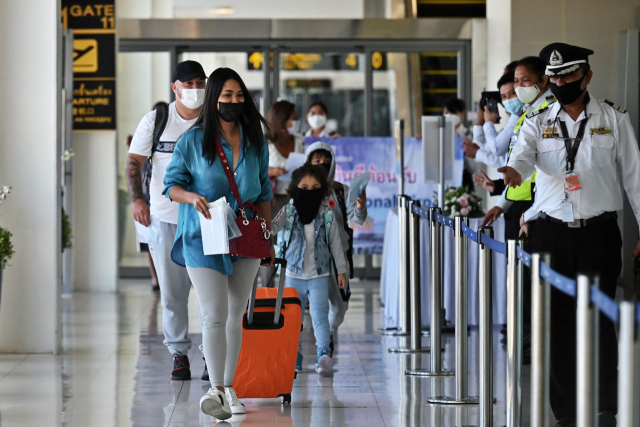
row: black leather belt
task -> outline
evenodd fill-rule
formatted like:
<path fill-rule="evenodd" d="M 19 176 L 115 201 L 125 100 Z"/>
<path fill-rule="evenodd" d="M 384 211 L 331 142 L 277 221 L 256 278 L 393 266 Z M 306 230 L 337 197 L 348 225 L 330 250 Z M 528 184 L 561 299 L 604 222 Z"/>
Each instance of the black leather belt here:
<path fill-rule="evenodd" d="M 539 212 L 539 218 L 549 223 L 565 225 L 570 228 L 579 228 L 588 226 L 607 221 L 613 220 L 617 220 L 618 217 L 617 212 L 606 212 L 598 216 L 587 219 L 580 219 L 573 222 L 563 222 L 562 220 L 554 218 L 550 216 L 543 212 Z"/>

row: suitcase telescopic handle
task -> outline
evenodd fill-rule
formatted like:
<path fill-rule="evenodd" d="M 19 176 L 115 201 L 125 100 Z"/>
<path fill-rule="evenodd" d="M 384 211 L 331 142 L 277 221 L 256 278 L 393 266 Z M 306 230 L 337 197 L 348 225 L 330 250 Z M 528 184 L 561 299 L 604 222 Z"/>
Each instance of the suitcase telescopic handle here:
<path fill-rule="evenodd" d="M 276 303 L 275 302 L 274 320 L 273 324 L 278 325 L 279 323 L 280 316 L 281 310 L 283 297 L 283 293 L 285 285 L 285 273 L 287 265 L 286 259 L 276 258 L 274 262 L 275 265 L 281 265 Z"/>
<path fill-rule="evenodd" d="M 634 295 L 636 298 L 640 298 L 640 289 L 639 285 L 640 277 L 640 256 L 639 256 L 634 259 L 634 273 L 635 277 L 634 286 Z"/>
<path fill-rule="evenodd" d="M 286 259 L 275 258 L 274 265 L 280 265 L 281 267 L 279 283 L 274 315 L 274 324 L 278 325 L 280 316 L 285 282 L 285 274 L 287 263 Z M 247 317 L 247 322 L 250 326 L 253 322 L 253 320 L 256 302 L 257 278 L 254 281 L 250 296 Z"/>

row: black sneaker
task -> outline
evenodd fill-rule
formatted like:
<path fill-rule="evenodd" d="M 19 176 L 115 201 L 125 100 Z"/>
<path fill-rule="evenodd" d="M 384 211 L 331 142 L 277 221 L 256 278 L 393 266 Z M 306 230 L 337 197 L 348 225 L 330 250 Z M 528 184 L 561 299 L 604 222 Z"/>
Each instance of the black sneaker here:
<path fill-rule="evenodd" d="M 210 380 L 207 366 L 205 358 L 203 356 L 203 360 L 205 360 L 205 366 L 202 374 L 201 379 L 205 381 L 209 381 Z"/>
<path fill-rule="evenodd" d="M 190 364 L 187 355 L 182 355 L 176 354 L 173 356 L 174 360 L 174 367 L 171 375 L 171 379 L 180 381 L 191 380 Z"/>

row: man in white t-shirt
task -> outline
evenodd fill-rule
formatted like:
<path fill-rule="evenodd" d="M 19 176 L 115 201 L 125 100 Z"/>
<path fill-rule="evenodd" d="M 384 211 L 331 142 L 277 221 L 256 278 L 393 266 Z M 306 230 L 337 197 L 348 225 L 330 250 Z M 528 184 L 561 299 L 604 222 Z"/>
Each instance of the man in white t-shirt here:
<path fill-rule="evenodd" d="M 186 61 L 178 64 L 173 72 L 171 87 L 176 97 L 176 101 L 171 103 L 166 110 L 153 110 L 140 121 L 132 140 L 127 161 L 127 180 L 133 203 L 133 218 L 144 226 L 150 226 L 150 216 L 158 217 L 160 224 L 160 231 L 163 243 L 159 245 L 148 245 L 157 271 L 162 301 L 164 342 L 173 356 L 175 364 L 170 379 L 179 380 L 191 380 L 191 373 L 187 353 L 191 346 L 191 341 L 188 335 L 188 300 L 191 284 L 186 269 L 172 262 L 170 254 L 177 228 L 179 204 L 173 203 L 161 194 L 164 187 L 163 181 L 167 167 L 171 160 L 176 143 L 182 134 L 194 124 L 202 109 L 206 80 L 206 76 L 201 65 L 194 61 Z M 142 167 L 151 156 L 151 177 L 149 187 L 150 209 L 144 201 Z M 161 135 L 156 139 L 156 124 L 161 131 L 163 123 L 166 123 Z"/>

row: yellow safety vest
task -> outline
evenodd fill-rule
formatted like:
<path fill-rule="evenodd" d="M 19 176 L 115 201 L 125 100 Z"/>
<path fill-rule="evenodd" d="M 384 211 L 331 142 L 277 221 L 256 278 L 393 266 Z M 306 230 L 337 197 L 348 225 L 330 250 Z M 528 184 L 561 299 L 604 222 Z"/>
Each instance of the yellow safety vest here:
<path fill-rule="evenodd" d="M 531 201 L 533 197 L 533 184 L 535 183 L 536 173 L 535 171 L 531 176 L 521 183 L 521 185 L 515 188 L 509 187 L 507 190 L 506 199 L 510 201 Z M 509 157 L 519 135 L 520 129 L 526 117 L 527 113 L 525 111 L 520 118 L 514 130 L 511 143 L 509 149 Z M 549 107 L 549 99 L 552 104 L 555 100 L 554 96 L 547 99 L 534 111 L 536 111 Z"/>

